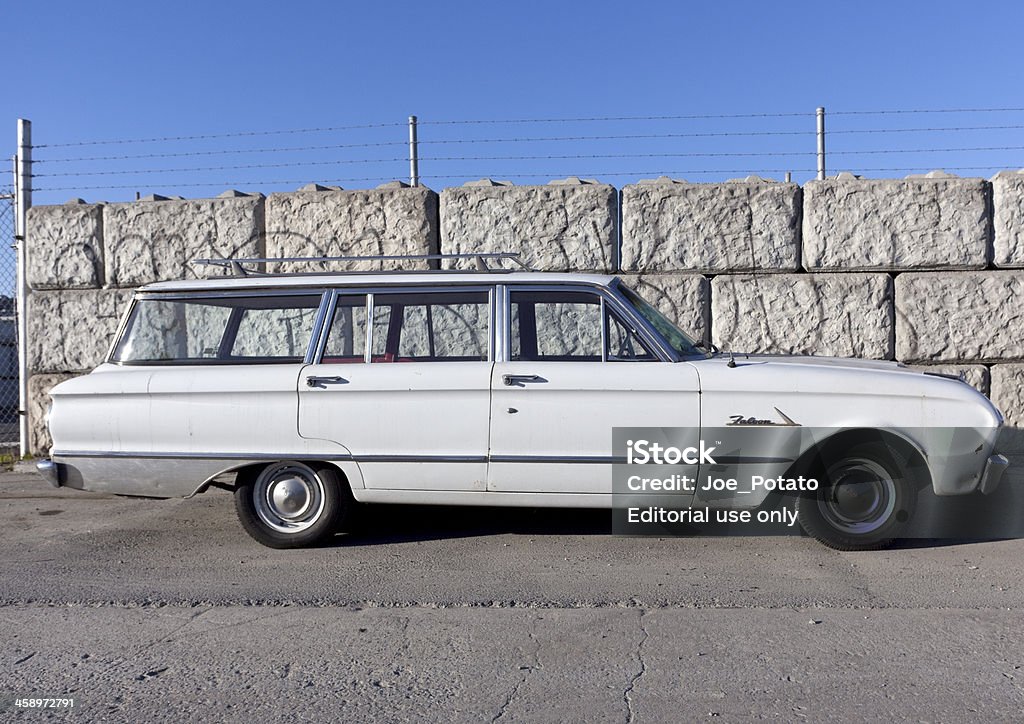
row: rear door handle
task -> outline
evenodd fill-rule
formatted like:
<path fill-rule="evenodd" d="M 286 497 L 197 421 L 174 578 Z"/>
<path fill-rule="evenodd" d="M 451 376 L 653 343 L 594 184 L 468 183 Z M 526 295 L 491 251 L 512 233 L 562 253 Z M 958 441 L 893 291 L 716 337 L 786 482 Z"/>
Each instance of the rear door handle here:
<path fill-rule="evenodd" d="M 325 387 L 330 384 L 346 384 L 349 382 L 341 376 L 307 376 L 306 381 L 307 387 L 313 388 L 320 387 Z"/>
<path fill-rule="evenodd" d="M 525 383 L 529 383 L 546 382 L 546 380 L 538 375 L 506 374 L 502 376 L 503 384 L 506 386 L 525 386 Z"/>

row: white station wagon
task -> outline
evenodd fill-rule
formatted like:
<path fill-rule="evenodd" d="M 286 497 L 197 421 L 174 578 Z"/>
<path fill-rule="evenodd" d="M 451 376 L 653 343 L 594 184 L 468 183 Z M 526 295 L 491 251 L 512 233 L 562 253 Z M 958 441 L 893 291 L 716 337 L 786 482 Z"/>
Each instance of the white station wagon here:
<path fill-rule="evenodd" d="M 623 462 L 611 449 L 614 428 L 686 428 L 696 443 L 707 429 L 805 426 L 824 430 L 789 459 L 729 460 L 733 470 L 761 462 L 766 472 L 786 478 L 815 475 L 821 486 L 796 496 L 795 513 L 805 532 L 841 550 L 878 548 L 897 537 L 914 508 L 918 490 L 930 486 L 939 496 L 993 491 L 1008 461 L 992 451 L 1003 416 L 986 398 L 961 381 L 912 371 L 895 363 L 827 358 L 725 355 L 690 338 L 618 278 L 611 276 L 490 270 L 253 275 L 150 284 L 138 290 L 104 362 L 91 373 L 55 386 L 48 421 L 54 448 L 38 469 L 55 486 L 138 496 L 190 497 L 214 486 L 232 489 L 240 522 L 252 537 L 271 548 L 312 545 L 335 533 L 359 503 L 582 507 L 613 507 L 613 469 Z M 706 459 L 688 458 L 680 469 L 697 479 L 713 472 Z M 730 507 L 754 509 L 769 495 L 726 495 Z M 695 491 L 687 502 L 722 504 L 723 494 Z"/>

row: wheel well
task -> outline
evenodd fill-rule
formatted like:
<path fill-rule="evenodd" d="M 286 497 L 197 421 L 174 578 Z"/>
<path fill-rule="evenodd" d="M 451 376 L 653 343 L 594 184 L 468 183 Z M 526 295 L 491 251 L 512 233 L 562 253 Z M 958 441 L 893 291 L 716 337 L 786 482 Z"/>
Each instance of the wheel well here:
<path fill-rule="evenodd" d="M 255 480 L 261 470 L 274 463 L 290 459 L 283 456 L 280 460 L 271 460 L 243 465 L 232 469 L 227 470 L 208 481 L 198 490 L 193 495 L 203 492 L 210 487 L 214 487 L 233 492 L 242 484 Z M 332 468 L 338 476 L 340 481 L 351 490 L 351 485 L 344 471 L 336 465 L 327 461 L 319 460 L 302 460 L 307 465 L 326 465 Z M 235 476 L 230 479 L 224 479 L 231 475 Z"/>
<path fill-rule="evenodd" d="M 918 489 L 932 485 L 931 475 L 925 458 L 919 449 L 907 439 L 889 430 L 864 428 L 856 429 L 842 430 L 812 446 L 795 461 L 788 471 L 787 477 L 792 477 L 798 474 L 812 475 L 821 471 L 826 460 L 832 459 L 854 445 L 864 443 L 879 443 L 900 451 L 910 462 L 910 470 L 917 482 Z"/>

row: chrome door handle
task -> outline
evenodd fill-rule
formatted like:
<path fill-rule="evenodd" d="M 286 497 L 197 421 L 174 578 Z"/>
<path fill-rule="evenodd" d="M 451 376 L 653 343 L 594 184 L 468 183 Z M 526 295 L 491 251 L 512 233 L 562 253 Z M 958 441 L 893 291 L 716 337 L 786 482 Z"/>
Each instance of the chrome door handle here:
<path fill-rule="evenodd" d="M 329 384 L 346 384 L 349 382 L 341 376 L 307 376 L 306 381 L 307 387 L 313 388 L 316 387 L 325 387 Z"/>
<path fill-rule="evenodd" d="M 542 382 L 547 381 L 538 375 L 528 375 L 506 374 L 502 376 L 503 384 L 506 386 L 525 386 L 525 383 L 532 382 Z"/>

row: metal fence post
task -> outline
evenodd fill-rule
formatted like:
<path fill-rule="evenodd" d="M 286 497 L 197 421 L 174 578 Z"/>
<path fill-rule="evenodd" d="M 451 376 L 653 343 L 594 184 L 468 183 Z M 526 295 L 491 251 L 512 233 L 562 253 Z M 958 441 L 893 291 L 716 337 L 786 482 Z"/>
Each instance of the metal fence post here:
<path fill-rule="evenodd" d="M 27 295 L 26 272 L 26 220 L 28 210 L 31 206 L 32 151 L 31 130 L 31 121 L 19 118 L 17 122 L 18 152 L 16 162 L 16 175 L 14 192 L 16 196 L 15 236 L 17 248 L 16 303 L 17 337 L 18 341 L 19 429 L 19 454 L 23 457 L 29 453 L 27 342 Z"/>
<path fill-rule="evenodd" d="M 418 158 L 417 121 L 416 115 L 411 115 L 408 120 L 409 128 L 409 149 L 410 171 L 410 185 L 413 187 L 419 187 Z"/>
<path fill-rule="evenodd" d="M 826 175 L 825 156 L 825 107 L 819 107 L 816 109 L 817 127 L 817 180 L 825 180 Z"/>

